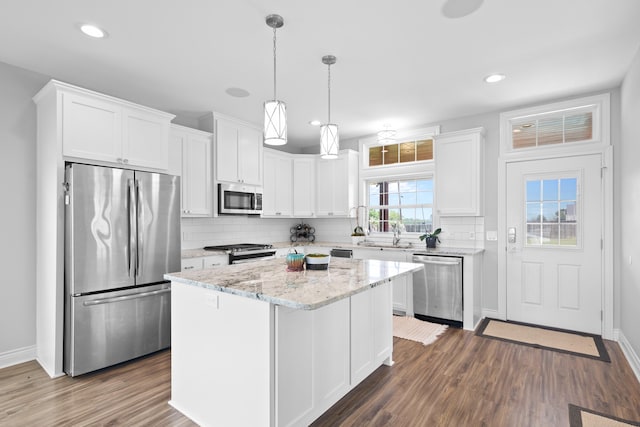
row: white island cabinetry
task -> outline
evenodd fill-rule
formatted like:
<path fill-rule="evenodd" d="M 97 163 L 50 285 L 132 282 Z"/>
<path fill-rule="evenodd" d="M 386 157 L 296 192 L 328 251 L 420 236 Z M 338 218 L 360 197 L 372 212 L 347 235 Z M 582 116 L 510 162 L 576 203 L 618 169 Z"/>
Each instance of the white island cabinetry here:
<path fill-rule="evenodd" d="M 229 265 L 210 272 L 188 272 L 166 275 L 172 283 L 172 405 L 199 424 L 205 426 L 297 426 L 311 423 L 382 364 L 392 365 L 392 319 L 391 284 L 397 277 L 411 274 L 422 266 L 406 263 L 400 264 L 371 260 L 332 259 L 329 271 L 286 272 L 282 258 L 243 265 Z M 214 283 L 228 283 L 223 286 Z"/>

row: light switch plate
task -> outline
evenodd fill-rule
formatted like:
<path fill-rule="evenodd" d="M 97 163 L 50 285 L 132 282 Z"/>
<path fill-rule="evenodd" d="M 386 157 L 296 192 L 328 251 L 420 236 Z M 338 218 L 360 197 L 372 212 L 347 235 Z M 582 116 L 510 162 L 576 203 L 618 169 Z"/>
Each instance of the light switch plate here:
<path fill-rule="evenodd" d="M 498 240 L 497 235 L 497 231 L 487 231 L 486 234 L 486 240 L 489 241 L 496 241 Z"/>

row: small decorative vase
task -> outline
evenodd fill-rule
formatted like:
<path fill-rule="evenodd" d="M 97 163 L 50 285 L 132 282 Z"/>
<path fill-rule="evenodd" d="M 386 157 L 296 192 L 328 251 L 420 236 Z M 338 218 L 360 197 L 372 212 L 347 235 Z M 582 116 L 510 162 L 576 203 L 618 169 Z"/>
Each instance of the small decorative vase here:
<path fill-rule="evenodd" d="M 428 237 L 424 240 L 426 240 L 426 248 L 436 248 L 437 238 L 438 237 Z"/>

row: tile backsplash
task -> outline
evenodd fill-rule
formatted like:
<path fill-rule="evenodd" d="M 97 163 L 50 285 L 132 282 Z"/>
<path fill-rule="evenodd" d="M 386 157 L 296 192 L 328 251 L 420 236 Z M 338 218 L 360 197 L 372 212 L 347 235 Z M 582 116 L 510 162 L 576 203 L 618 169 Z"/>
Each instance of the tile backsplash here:
<path fill-rule="evenodd" d="M 440 226 L 442 229 L 440 236 L 441 241 L 440 246 L 445 247 L 468 248 L 475 248 L 480 249 L 484 248 L 484 237 L 485 233 L 484 226 L 484 217 L 440 217 Z"/>
<path fill-rule="evenodd" d="M 324 242 L 347 243 L 351 241 L 350 233 L 355 226 L 355 220 L 346 218 L 311 218 L 307 219 L 285 218 L 266 218 L 239 216 L 222 216 L 214 218 L 183 218 L 181 223 L 182 229 L 182 249 L 193 249 L 211 245 L 218 245 L 230 243 L 273 243 L 290 241 L 290 228 L 302 222 L 308 224 L 316 229 L 315 236 L 317 242 Z M 439 225 L 442 229 L 440 246 L 445 247 L 468 248 L 484 248 L 484 217 L 441 217 Z M 405 234 L 401 236 L 403 242 L 413 241 L 416 247 L 424 244 L 415 237 Z M 389 235 L 376 240 L 390 240 L 392 235 Z"/>

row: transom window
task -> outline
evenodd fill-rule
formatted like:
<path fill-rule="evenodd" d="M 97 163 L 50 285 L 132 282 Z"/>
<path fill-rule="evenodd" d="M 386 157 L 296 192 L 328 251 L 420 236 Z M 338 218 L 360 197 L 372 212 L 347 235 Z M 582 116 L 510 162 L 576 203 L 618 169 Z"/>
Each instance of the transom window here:
<path fill-rule="evenodd" d="M 368 181 L 368 227 L 371 232 L 390 232 L 396 228 L 404 232 L 426 233 L 432 231 L 433 221 L 433 181 L 430 177 L 424 179 L 384 181 Z"/>
<path fill-rule="evenodd" d="M 413 162 L 427 160 L 433 160 L 433 140 L 430 138 L 412 141 L 406 141 L 399 143 L 384 145 L 375 145 L 369 146 L 369 166 L 379 166 Z"/>
<path fill-rule="evenodd" d="M 586 108 L 573 109 L 511 120 L 512 142 L 512 149 L 519 149 L 550 145 L 589 141 L 593 140 L 593 107 L 584 107 Z"/>
<path fill-rule="evenodd" d="M 549 179 L 535 179 L 526 181 L 526 223 L 527 235 L 526 242 L 527 246 L 563 246 L 576 247 L 578 231 L 577 189 L 578 181 L 574 176 L 569 178 Z"/>

